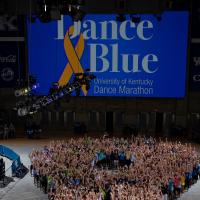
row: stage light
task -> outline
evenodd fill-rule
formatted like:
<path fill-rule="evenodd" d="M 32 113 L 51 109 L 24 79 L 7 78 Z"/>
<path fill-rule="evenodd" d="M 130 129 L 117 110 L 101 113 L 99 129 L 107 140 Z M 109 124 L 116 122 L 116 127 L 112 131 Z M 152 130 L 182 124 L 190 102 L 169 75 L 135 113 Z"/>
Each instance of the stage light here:
<path fill-rule="evenodd" d="M 29 95 L 27 94 L 32 90 L 29 88 L 23 88 L 15 91 L 15 96 L 17 97 Z"/>
<path fill-rule="evenodd" d="M 39 5 L 39 11 L 40 9 L 39 14 L 39 18 L 41 22 L 46 23 L 50 22 L 51 20 L 51 13 L 50 15 L 51 9 L 51 1 L 45 0 L 43 0 L 38 3 Z"/>
<path fill-rule="evenodd" d="M 72 10 L 71 5 L 68 6 L 68 11 L 71 12 Z"/>
<path fill-rule="evenodd" d="M 37 88 L 37 85 L 33 85 L 32 88 L 33 90 Z"/>
<path fill-rule="evenodd" d="M 63 97 L 64 95 L 63 91 L 62 93 L 61 91 L 59 94 L 59 97 Z"/>
<path fill-rule="evenodd" d="M 17 90 L 16 89 L 14 93 L 16 97 L 25 96 L 29 94 L 31 92 L 39 87 L 39 84 L 36 84 L 30 87 L 25 88 L 21 88 Z"/>
<path fill-rule="evenodd" d="M 27 115 L 36 113 L 36 112 L 54 102 L 64 97 L 65 96 L 69 96 L 74 90 L 79 97 L 80 93 L 80 90 L 82 86 L 82 85 L 86 85 L 86 89 L 89 90 L 90 86 L 90 81 L 97 77 L 94 76 L 94 75 L 87 73 L 83 73 L 79 75 L 81 77 L 75 77 L 72 83 L 67 83 L 66 85 L 55 90 L 53 94 L 49 94 L 48 96 L 44 96 L 39 98 L 35 101 L 34 98 L 29 98 L 25 101 L 24 102 L 20 102 L 16 107 L 15 110 L 17 110 L 18 116 L 25 116 Z M 26 91 L 28 90 L 23 90 Z"/>

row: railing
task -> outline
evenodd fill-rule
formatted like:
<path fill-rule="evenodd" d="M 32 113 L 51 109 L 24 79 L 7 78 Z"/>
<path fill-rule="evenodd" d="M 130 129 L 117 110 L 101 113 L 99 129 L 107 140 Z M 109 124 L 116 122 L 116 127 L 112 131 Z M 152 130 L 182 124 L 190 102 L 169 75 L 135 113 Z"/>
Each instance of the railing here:
<path fill-rule="evenodd" d="M 11 160 L 12 160 L 12 164 L 10 168 L 11 168 L 12 172 L 13 175 L 15 173 L 17 168 L 19 167 L 21 163 L 20 156 L 11 149 L 5 146 L 1 145 L 0 146 L 0 155 L 4 157 L 6 157 Z"/>

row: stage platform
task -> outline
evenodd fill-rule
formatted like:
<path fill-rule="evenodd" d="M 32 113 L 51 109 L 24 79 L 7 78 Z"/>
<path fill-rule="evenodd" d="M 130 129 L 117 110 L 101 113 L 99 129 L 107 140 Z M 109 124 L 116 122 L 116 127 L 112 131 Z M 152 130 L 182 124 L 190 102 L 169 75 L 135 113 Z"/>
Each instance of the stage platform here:
<path fill-rule="evenodd" d="M 33 179 L 30 175 L 30 173 L 29 173 L 22 179 L 14 179 L 15 182 L 11 182 L 8 186 L 4 188 L 0 188 L 0 199 L 5 200 L 9 200 L 13 199 L 18 200 L 48 200 L 47 195 L 46 195 L 38 188 L 33 184 Z M 44 139 L 37 140 L 19 139 L 11 139 L 13 140 L 8 140 L 0 141 L 0 143 L 7 146 L 15 151 L 20 155 L 22 163 L 27 167 L 29 168 L 30 165 L 29 154 L 34 148 L 40 148 L 49 143 L 50 140 Z M 5 159 L 6 163 L 6 170 L 11 164 L 10 160 Z"/>
<path fill-rule="evenodd" d="M 15 182 L 11 182 L 6 188 L 0 188 L 0 199 L 3 200 L 9 200 L 13 199 L 18 200 L 48 200 L 47 195 L 46 195 L 36 187 L 33 183 L 33 179 L 30 175 L 30 173 L 29 173 L 22 179 L 15 179 Z M 30 164 L 29 155 L 30 152 L 34 149 L 42 148 L 43 146 L 48 144 L 50 140 L 54 139 L 52 138 L 50 139 L 45 139 L 31 140 L 20 138 L 19 139 L 5 140 L 1 140 L 0 143 L 7 146 L 15 151 L 19 154 L 24 165 L 29 168 Z M 200 198 L 200 179 L 196 184 L 191 187 L 188 192 L 184 193 L 179 200 L 199 200 Z M 6 170 L 11 164 L 10 160 L 5 159 L 6 163 Z M 58 138 L 54 138 L 55 139 L 60 139 Z M 200 146 L 199 149 L 200 151 Z"/>

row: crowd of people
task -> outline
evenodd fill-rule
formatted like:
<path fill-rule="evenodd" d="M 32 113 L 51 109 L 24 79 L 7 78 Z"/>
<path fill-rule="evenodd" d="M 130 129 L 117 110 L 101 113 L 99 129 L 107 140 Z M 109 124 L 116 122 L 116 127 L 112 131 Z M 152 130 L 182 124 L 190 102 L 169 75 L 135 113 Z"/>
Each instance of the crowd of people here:
<path fill-rule="evenodd" d="M 108 138 L 110 137 L 96 138 L 84 137 L 76 139 L 70 139 L 66 141 L 51 141 L 49 145 L 40 150 L 35 150 L 30 154 L 31 164 L 31 174 L 33 175 L 35 184 L 41 187 L 48 195 L 50 200 L 113 200 L 149 200 L 174 199 L 187 190 L 194 183 L 198 180 L 200 173 L 200 157 L 195 148 L 188 144 L 183 144 L 180 142 L 173 142 L 159 139 L 157 140 L 151 137 L 138 136 L 126 139 L 124 138 Z"/>

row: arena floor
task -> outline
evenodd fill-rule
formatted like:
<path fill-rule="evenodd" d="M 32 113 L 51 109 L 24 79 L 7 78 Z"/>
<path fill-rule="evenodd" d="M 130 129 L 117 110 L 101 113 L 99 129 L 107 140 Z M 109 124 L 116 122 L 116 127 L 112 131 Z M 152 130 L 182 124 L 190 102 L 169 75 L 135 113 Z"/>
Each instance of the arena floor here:
<path fill-rule="evenodd" d="M 9 200 L 13 199 L 18 200 L 48 200 L 47 195 L 46 195 L 36 187 L 33 183 L 33 178 L 29 175 L 31 174 L 27 174 L 23 179 L 17 179 L 13 180 L 16 182 L 12 182 L 5 188 L 0 188 L 0 199 L 5 200 Z M 40 148 L 49 143 L 50 139 L 46 139 L 32 140 L 24 139 L 20 138 L 22 139 L 17 139 L 7 140 L 1 141 L 1 144 L 5 145 L 17 152 L 21 157 L 21 160 L 25 166 L 29 168 L 30 164 L 30 161 L 28 156 L 31 151 L 35 148 Z M 189 191 L 185 193 L 181 196 L 180 200 L 199 200 L 200 198 L 200 179 L 196 184 L 191 187 Z M 6 169 L 10 168 L 11 163 L 9 160 L 5 159 L 6 161 Z M 8 169 L 7 175 L 9 176 L 10 173 Z M 200 146 L 199 149 L 200 151 Z"/>

